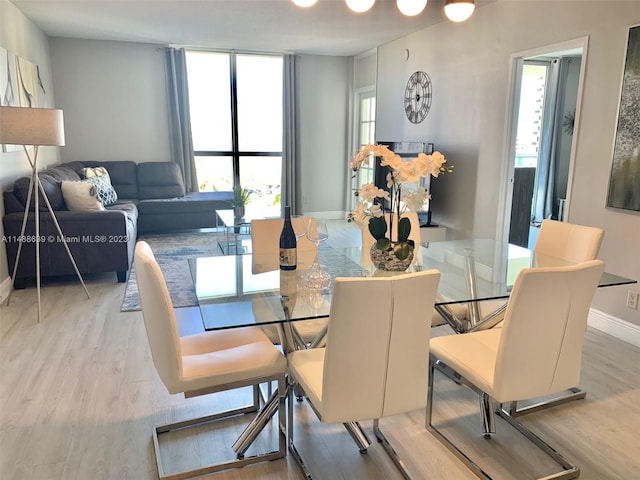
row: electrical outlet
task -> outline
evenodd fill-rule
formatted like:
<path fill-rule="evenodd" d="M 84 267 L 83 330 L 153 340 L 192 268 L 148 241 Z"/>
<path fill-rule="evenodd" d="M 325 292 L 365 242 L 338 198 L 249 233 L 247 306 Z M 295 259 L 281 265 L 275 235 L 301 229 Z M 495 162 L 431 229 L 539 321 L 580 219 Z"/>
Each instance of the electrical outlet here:
<path fill-rule="evenodd" d="M 629 290 L 627 296 L 626 307 L 630 309 L 634 309 L 634 310 L 638 309 L 638 304 L 640 293 Z"/>

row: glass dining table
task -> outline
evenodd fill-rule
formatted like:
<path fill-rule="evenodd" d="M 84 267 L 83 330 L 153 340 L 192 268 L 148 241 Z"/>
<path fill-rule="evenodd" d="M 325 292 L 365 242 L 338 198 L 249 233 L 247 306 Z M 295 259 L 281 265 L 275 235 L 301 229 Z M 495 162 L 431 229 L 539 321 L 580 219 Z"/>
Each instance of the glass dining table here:
<path fill-rule="evenodd" d="M 276 330 L 285 355 L 294 349 L 315 347 L 326 333 L 328 322 L 318 330 L 317 337 L 310 343 L 297 333 L 303 322 L 312 322 L 329 317 L 333 280 L 338 277 L 370 277 L 405 274 L 376 270 L 371 263 L 368 252 L 358 248 L 319 248 L 318 253 L 319 260 L 331 277 L 330 285 L 320 291 L 304 287 L 303 274 L 315 260 L 315 251 L 298 251 L 298 268 L 293 271 L 280 271 L 278 253 L 257 255 L 250 254 L 195 258 L 189 260 L 194 285 L 205 331 L 254 326 L 260 326 L 268 330 Z M 457 334 L 483 327 L 498 315 L 490 315 L 485 319 L 480 318 L 478 301 L 508 299 L 514 282 L 520 270 L 533 266 L 558 266 L 571 264 L 565 260 L 537 255 L 531 250 L 488 239 L 475 239 L 437 242 L 417 246 L 409 271 L 437 269 L 441 275 L 435 307 Z M 241 457 L 276 411 L 277 399 L 274 392 L 254 419 L 231 448 Z M 356 421 L 344 425 L 362 452 L 366 450 L 370 440 Z M 604 272 L 598 287 L 603 287 L 636 283 L 635 280 Z M 451 305 L 467 305 L 468 313 L 463 320 L 452 312 Z M 432 322 L 432 308 L 429 304 L 425 309 L 425 321 Z"/>
<path fill-rule="evenodd" d="M 190 260 L 190 267 L 205 330 L 211 330 L 302 321 L 328 317 L 331 301 L 331 286 L 335 277 L 360 277 L 396 275 L 401 273 L 376 270 L 371 264 L 367 253 L 358 248 L 321 248 L 318 252 L 320 261 L 332 278 L 332 283 L 324 290 L 310 290 L 305 288 L 301 277 L 314 260 L 314 252 L 298 252 L 298 269 L 292 272 L 280 271 L 277 255 L 236 255 L 196 258 Z M 440 271 L 441 278 L 435 307 L 458 334 L 483 326 L 477 307 L 479 301 L 508 299 L 514 282 L 520 270 L 534 266 L 558 266 L 572 264 L 566 260 L 540 255 L 528 249 L 489 239 L 475 239 L 435 242 L 417 248 L 409 271 L 436 269 Z M 604 287 L 637 283 L 631 279 L 605 272 L 598 287 Z M 448 307 L 456 305 L 467 305 L 470 313 L 463 319 L 457 318 Z M 425 307 L 425 321 L 431 321 L 431 310 Z"/>

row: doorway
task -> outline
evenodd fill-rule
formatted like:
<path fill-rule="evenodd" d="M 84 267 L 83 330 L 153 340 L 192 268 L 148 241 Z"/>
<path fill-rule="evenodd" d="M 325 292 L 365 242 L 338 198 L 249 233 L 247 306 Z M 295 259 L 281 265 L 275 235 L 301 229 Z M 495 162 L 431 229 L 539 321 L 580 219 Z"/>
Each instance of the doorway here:
<path fill-rule="evenodd" d="M 508 147 L 509 171 L 505 211 L 504 239 L 514 244 L 530 248 L 534 246 L 542 219 L 548 218 L 563 221 L 567 218 L 575 153 L 574 149 L 577 132 L 587 38 L 577 40 L 513 55 L 513 82 L 511 108 L 511 128 Z"/>

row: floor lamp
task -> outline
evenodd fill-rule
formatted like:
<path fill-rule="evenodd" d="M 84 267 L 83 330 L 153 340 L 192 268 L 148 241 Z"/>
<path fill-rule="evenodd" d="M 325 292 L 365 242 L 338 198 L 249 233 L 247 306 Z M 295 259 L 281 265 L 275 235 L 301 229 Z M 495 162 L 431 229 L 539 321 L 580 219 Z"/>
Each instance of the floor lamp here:
<path fill-rule="evenodd" d="M 61 240 L 78 277 L 88 297 L 89 293 L 65 239 L 51 205 L 38 176 L 37 159 L 39 146 L 61 146 L 65 144 L 64 138 L 63 115 L 62 110 L 54 109 L 17 107 L 0 107 L 0 144 L 22 145 L 28 160 L 32 169 L 14 269 L 12 275 L 12 286 L 15 278 L 22 248 L 26 226 L 28 220 L 32 193 L 34 198 L 36 268 L 37 295 L 38 307 L 38 323 L 41 323 L 40 268 L 40 217 L 39 198 L 41 193 Z M 34 147 L 33 160 L 30 156 L 27 145 Z M 7 302 L 8 306 L 11 295 L 11 290 Z"/>

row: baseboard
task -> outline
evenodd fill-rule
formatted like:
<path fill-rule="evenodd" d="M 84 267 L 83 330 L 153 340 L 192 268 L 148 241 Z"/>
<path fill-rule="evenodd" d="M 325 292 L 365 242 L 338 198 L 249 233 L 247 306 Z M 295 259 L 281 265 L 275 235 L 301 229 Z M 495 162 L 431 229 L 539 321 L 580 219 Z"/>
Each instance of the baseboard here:
<path fill-rule="evenodd" d="M 640 348 L 640 326 L 624 321 L 618 318 L 592 308 L 589 313 L 588 321 L 588 325 L 612 336 Z"/>
<path fill-rule="evenodd" d="M 6 277 L 5 280 L 0 283 L 0 303 L 3 303 L 8 297 L 11 290 L 11 277 Z"/>

